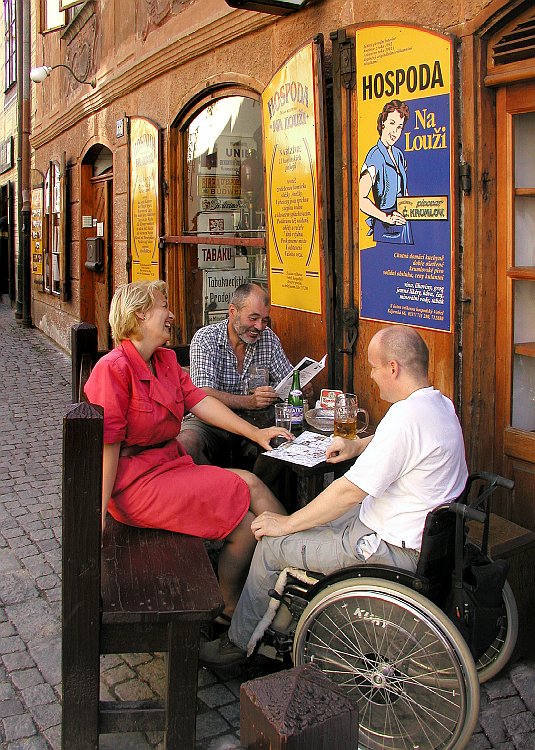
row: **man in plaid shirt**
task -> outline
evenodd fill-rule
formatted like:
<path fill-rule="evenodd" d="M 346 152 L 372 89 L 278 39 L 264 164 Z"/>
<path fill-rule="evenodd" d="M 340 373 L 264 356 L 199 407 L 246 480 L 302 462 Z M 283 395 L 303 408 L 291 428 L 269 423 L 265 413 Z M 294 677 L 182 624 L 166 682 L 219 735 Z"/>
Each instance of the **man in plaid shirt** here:
<path fill-rule="evenodd" d="M 193 383 L 221 401 L 231 409 L 240 412 L 265 410 L 279 400 L 274 388 L 293 369 L 283 349 L 280 340 L 268 326 L 270 302 L 266 291 L 256 284 L 249 283 L 239 286 L 235 291 L 229 304 L 229 319 L 200 328 L 192 338 L 190 349 L 190 373 Z M 179 438 L 184 447 L 197 464 L 228 465 L 231 434 L 206 424 L 191 415 L 184 421 Z M 252 393 L 248 392 L 249 373 L 252 367 L 266 368 L 269 373 L 269 385 L 257 387 Z"/>

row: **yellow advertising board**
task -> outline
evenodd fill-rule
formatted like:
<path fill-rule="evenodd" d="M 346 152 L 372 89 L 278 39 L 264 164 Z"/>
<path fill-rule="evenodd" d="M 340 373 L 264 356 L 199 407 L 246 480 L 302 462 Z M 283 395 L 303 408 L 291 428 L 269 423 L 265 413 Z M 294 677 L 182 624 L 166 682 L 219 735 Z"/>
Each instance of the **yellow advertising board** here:
<path fill-rule="evenodd" d="M 276 74 L 262 95 L 264 146 L 266 170 L 267 236 L 269 258 L 271 304 L 314 313 L 321 313 L 320 242 L 318 178 L 316 140 L 316 102 L 313 42 L 299 50 Z"/>
<path fill-rule="evenodd" d="M 160 220 L 159 191 L 159 130 L 154 124 L 143 118 L 130 118 L 130 246 L 132 258 L 132 268 L 131 275 L 132 281 L 153 280 L 160 278 L 159 248 Z"/>
<path fill-rule="evenodd" d="M 43 276 L 43 249 L 42 245 L 43 209 L 43 189 L 41 187 L 32 189 L 31 194 L 31 252 L 32 274 L 38 276 Z"/>

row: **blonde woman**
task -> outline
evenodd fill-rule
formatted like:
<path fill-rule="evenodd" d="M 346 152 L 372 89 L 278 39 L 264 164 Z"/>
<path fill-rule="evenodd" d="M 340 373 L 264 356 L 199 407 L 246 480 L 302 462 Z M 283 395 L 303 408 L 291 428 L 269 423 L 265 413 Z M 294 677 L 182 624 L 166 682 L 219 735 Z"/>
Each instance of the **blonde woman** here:
<path fill-rule="evenodd" d="M 280 428 L 259 429 L 240 418 L 219 401 L 193 385 L 189 376 L 178 364 L 174 352 L 163 347 L 169 340 L 173 314 L 168 308 L 166 284 L 162 281 L 128 283 L 117 288 L 111 303 L 109 319 L 116 347 L 97 362 L 84 389 L 89 401 L 104 407 L 104 439 L 102 509 L 103 525 L 108 511 L 118 521 L 133 526 L 165 529 L 210 539 L 225 539 L 219 560 L 219 581 L 225 604 L 224 621 L 231 616 L 239 596 L 256 541 L 250 529 L 253 518 L 266 510 L 285 513 L 282 506 L 264 484 L 250 472 L 195 465 L 177 439 L 185 411 L 189 411 L 207 423 L 246 437 L 268 450 L 270 438 L 281 433 Z"/>

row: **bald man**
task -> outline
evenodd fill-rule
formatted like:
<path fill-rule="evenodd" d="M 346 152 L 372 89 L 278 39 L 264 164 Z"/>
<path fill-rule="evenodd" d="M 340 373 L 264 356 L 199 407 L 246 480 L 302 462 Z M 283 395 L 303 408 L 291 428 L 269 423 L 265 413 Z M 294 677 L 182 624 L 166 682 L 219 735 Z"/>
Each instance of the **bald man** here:
<path fill-rule="evenodd" d="M 452 402 L 428 383 L 428 347 L 415 329 L 405 326 L 391 326 L 378 332 L 369 343 L 368 356 L 372 379 L 378 388 L 381 398 L 392 404 L 373 436 L 357 440 L 334 439 L 327 450 L 327 461 L 335 463 L 355 457 L 356 461 L 345 475 L 331 484 L 309 504 L 287 517 L 267 511 L 253 520 L 251 529 L 259 540 L 247 579 L 228 632 L 215 641 L 202 644 L 200 658 L 204 666 L 225 666 L 245 660 L 253 631 L 266 611 L 270 600 L 268 592 L 274 585 L 281 570 L 290 566 L 328 574 L 345 567 L 363 564 L 385 564 L 412 571 L 416 570 L 425 520 L 428 512 L 439 505 L 453 501 L 462 493 L 468 475 L 461 429 Z"/>

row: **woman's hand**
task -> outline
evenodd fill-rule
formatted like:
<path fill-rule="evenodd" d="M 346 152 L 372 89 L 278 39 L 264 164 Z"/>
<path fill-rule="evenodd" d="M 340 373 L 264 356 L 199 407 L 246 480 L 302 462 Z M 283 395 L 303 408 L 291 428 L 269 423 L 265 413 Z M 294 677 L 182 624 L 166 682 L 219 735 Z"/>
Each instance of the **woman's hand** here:
<path fill-rule="evenodd" d="M 406 224 L 406 219 L 402 214 L 397 211 L 393 211 L 393 212 L 389 214 L 385 214 L 384 222 L 391 225 L 402 225 Z"/>
<path fill-rule="evenodd" d="M 258 433 L 254 440 L 266 450 L 271 450 L 270 440 L 278 436 L 283 436 L 289 440 L 294 440 L 293 435 L 284 428 L 276 426 L 262 429 L 258 429 Z"/>
<path fill-rule="evenodd" d="M 265 511 L 254 519 L 251 525 L 251 529 L 256 539 L 259 540 L 264 536 L 273 536 L 271 537 L 283 536 L 291 533 L 288 527 L 288 516 L 284 516 L 270 511 Z"/>

